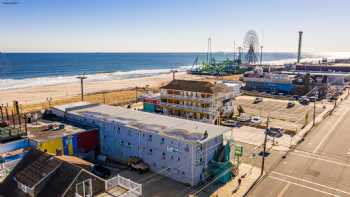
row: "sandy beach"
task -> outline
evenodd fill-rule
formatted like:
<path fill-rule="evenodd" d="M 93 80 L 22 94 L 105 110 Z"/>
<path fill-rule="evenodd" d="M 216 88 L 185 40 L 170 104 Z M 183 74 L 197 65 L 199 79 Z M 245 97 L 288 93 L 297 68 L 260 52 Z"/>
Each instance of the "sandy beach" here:
<path fill-rule="evenodd" d="M 38 86 L 26 88 L 17 89 L 13 89 L 0 91 L 0 104 L 4 104 L 8 103 L 11 104 L 13 100 L 17 100 L 23 105 L 38 103 L 47 102 L 46 98 L 50 97 L 54 100 L 58 99 L 63 100 L 71 98 L 80 95 L 80 83 L 78 79 L 76 83 L 69 83 L 53 85 L 45 86 Z M 171 73 L 167 74 L 163 74 L 154 76 L 135 78 L 105 81 L 99 81 L 85 80 L 84 86 L 85 94 L 91 94 L 100 92 L 105 91 L 114 91 L 130 89 L 137 87 L 144 87 L 147 85 L 152 88 L 156 88 L 168 82 L 172 79 L 172 74 Z M 184 72 L 179 72 L 175 74 L 177 79 L 202 79 L 205 77 L 199 76 L 190 75 Z"/>

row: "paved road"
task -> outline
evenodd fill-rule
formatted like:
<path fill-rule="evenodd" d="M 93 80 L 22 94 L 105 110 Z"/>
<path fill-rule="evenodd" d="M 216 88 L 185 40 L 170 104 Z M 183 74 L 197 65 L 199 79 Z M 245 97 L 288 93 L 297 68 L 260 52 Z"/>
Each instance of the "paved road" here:
<path fill-rule="evenodd" d="M 335 112 L 314 129 L 297 148 L 278 164 L 247 196 L 272 197 L 291 197 L 308 196 L 312 197 L 335 196 L 350 196 L 350 98 L 339 105 Z"/>

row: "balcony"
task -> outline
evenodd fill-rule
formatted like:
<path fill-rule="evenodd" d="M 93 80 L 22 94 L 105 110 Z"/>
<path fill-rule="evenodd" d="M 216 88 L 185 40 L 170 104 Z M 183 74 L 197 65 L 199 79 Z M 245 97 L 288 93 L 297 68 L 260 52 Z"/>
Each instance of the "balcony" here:
<path fill-rule="evenodd" d="M 207 98 L 200 97 L 194 96 L 177 95 L 165 94 L 163 94 L 162 93 L 161 98 L 174 99 L 188 100 L 199 101 L 205 103 L 210 103 L 212 102 L 212 98 L 211 97 Z"/>
<path fill-rule="evenodd" d="M 171 107 L 173 108 L 186 110 L 190 110 L 194 112 L 209 113 L 215 112 L 216 111 L 211 108 L 205 108 L 193 106 L 177 104 L 168 103 L 164 102 L 161 102 L 161 106 Z"/>

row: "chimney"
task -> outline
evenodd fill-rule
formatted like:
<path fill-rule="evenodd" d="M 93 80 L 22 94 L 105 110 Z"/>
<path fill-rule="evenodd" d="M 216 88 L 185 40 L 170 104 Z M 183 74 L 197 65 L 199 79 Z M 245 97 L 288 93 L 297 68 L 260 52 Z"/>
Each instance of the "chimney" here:
<path fill-rule="evenodd" d="M 301 55 L 301 50 L 302 42 L 302 38 L 303 32 L 301 31 L 299 31 L 299 35 L 298 50 L 297 63 L 300 63 Z"/>

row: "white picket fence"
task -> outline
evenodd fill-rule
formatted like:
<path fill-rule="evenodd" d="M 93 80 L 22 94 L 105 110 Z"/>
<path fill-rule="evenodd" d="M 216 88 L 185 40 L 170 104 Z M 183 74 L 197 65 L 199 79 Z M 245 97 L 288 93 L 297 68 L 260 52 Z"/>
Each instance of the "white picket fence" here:
<path fill-rule="evenodd" d="M 128 190 L 128 191 L 120 196 L 121 197 L 135 197 L 142 196 L 142 184 L 139 184 L 134 182 L 129 179 L 126 178 L 119 175 L 116 176 L 106 181 L 106 190 L 108 190 L 116 186 L 120 186 Z"/>

